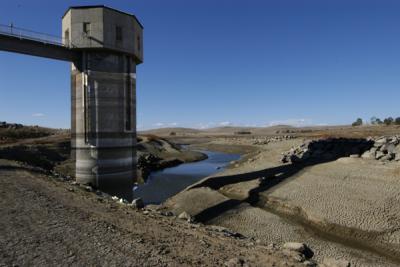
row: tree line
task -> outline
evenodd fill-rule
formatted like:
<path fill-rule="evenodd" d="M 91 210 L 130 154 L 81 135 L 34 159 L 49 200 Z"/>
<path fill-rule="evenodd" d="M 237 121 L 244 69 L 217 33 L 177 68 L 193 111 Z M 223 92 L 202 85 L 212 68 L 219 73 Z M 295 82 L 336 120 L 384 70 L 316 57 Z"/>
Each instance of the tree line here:
<path fill-rule="evenodd" d="M 395 118 L 391 117 L 390 117 L 383 119 L 383 122 L 381 119 L 374 116 L 370 120 L 370 124 L 373 125 L 400 125 L 400 117 Z M 361 118 L 357 118 L 357 120 L 351 124 L 353 125 L 351 126 L 360 126 L 364 124 L 363 120 Z"/>

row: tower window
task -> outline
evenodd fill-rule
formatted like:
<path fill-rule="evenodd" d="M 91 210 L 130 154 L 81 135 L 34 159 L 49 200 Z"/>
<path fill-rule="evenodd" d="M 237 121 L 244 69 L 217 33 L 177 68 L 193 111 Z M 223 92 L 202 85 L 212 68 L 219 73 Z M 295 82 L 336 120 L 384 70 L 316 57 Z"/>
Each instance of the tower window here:
<path fill-rule="evenodd" d="M 65 44 L 66 46 L 70 46 L 70 42 L 69 31 L 68 28 L 66 31 L 65 29 L 64 36 Z"/>
<path fill-rule="evenodd" d="M 141 49 L 141 41 L 140 36 L 137 36 L 137 46 L 139 52 Z"/>
<path fill-rule="evenodd" d="M 133 115 L 133 110 L 132 103 L 133 99 L 132 92 L 132 82 L 130 77 L 126 77 L 125 94 L 125 130 L 128 131 L 132 131 L 133 125 L 132 121 Z M 131 62 L 129 56 L 127 56 L 126 59 L 126 72 L 129 73 L 131 72 Z"/>
<path fill-rule="evenodd" d="M 120 26 L 116 26 L 116 40 L 118 41 L 122 41 L 123 38 L 122 33 L 122 27 Z"/>
<path fill-rule="evenodd" d="M 91 31 L 91 23 L 89 22 L 84 22 L 83 25 L 83 33 L 89 36 Z"/>

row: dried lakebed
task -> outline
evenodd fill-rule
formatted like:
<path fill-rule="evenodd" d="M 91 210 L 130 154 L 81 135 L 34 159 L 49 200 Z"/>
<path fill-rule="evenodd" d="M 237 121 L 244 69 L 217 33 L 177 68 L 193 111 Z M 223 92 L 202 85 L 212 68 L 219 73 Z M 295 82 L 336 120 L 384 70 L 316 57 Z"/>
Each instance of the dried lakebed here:
<path fill-rule="evenodd" d="M 165 207 L 178 214 L 184 210 L 204 223 L 223 226 L 258 240 L 263 244 L 275 243 L 279 246 L 286 242 L 305 242 L 314 250 L 316 259 L 321 262 L 324 258 L 347 259 L 354 266 L 399 266 L 400 202 L 399 194 L 400 166 L 395 162 L 387 163 L 359 158 L 343 157 L 305 166 L 297 165 L 282 165 L 278 164 L 282 152 L 286 151 L 298 141 L 291 140 L 270 145 L 259 150 L 260 152 L 237 168 L 228 170 L 203 180 L 165 202 Z"/>

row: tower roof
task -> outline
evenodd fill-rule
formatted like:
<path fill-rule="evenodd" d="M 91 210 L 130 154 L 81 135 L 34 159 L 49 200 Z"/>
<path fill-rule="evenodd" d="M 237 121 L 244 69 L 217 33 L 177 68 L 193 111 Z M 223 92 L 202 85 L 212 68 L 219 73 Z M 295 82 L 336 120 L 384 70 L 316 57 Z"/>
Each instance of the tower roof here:
<path fill-rule="evenodd" d="M 140 22 L 135 15 L 124 12 L 104 5 L 86 5 L 84 6 L 70 6 L 66 11 L 62 17 L 63 19 L 66 14 L 67 14 L 69 10 L 74 9 L 83 9 L 98 8 L 102 8 L 110 10 L 126 15 L 133 17 L 135 19 L 142 29 L 144 28 L 142 24 Z"/>

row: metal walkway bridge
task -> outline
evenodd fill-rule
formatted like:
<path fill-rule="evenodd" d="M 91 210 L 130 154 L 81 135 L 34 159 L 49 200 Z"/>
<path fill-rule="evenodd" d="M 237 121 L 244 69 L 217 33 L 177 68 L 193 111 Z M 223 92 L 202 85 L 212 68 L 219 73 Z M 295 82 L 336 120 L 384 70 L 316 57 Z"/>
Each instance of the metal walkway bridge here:
<path fill-rule="evenodd" d="M 79 59 L 79 54 L 75 51 L 71 50 L 71 43 L 64 40 L 60 37 L 48 34 L 33 31 L 16 27 L 12 25 L 6 25 L 0 24 L 0 50 L 11 52 L 19 53 L 42 57 L 67 61 L 73 61 Z"/>

